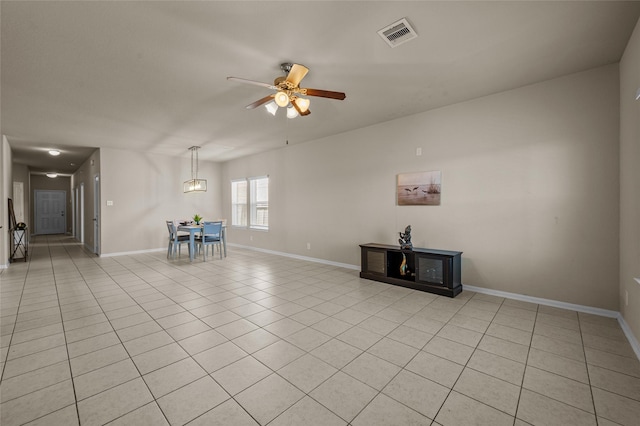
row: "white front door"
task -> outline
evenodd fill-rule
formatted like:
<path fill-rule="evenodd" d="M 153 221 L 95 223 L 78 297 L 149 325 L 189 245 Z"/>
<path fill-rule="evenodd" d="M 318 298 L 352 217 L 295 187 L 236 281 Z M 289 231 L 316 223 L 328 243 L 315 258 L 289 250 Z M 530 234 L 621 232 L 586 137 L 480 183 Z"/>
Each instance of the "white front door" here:
<path fill-rule="evenodd" d="M 63 234 L 66 230 L 66 191 L 56 190 L 35 190 L 35 220 L 36 226 L 35 233 L 40 234 Z"/>

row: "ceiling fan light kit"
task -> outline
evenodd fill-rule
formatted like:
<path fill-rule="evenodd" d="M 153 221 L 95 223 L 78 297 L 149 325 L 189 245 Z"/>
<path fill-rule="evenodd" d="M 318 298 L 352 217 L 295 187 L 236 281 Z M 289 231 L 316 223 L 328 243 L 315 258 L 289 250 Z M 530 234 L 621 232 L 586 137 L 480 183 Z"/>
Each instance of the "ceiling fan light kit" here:
<path fill-rule="evenodd" d="M 287 117 L 292 118 L 309 115 L 310 100 L 299 96 L 312 96 L 321 97 L 338 100 L 344 100 L 346 97 L 345 93 L 316 89 L 301 88 L 299 85 L 301 81 L 309 71 L 305 66 L 299 64 L 283 63 L 280 66 L 283 72 L 287 74 L 285 78 L 281 76 L 276 78 L 273 85 L 256 81 L 235 77 L 227 77 L 228 80 L 236 81 L 242 83 L 260 86 L 276 91 L 276 93 L 265 97 L 254 102 L 246 106 L 246 109 L 253 109 L 259 106 L 264 105 L 268 112 L 275 116 L 278 107 L 287 108 Z"/>

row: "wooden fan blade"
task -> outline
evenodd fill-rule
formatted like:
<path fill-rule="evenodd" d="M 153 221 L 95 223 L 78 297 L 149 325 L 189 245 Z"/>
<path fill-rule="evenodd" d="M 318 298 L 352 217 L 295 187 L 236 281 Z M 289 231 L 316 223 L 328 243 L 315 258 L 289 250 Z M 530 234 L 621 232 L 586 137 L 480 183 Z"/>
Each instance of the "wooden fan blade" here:
<path fill-rule="evenodd" d="M 346 98 L 346 94 L 342 92 L 329 91 L 325 90 L 313 89 L 308 88 L 303 90 L 307 92 L 305 94 L 309 96 L 323 97 L 328 98 L 339 100 L 343 100 Z"/>
<path fill-rule="evenodd" d="M 275 95 L 270 95 L 256 101 L 251 104 L 248 105 L 244 108 L 249 109 L 253 109 L 258 107 L 267 103 L 273 99 Z"/>
<path fill-rule="evenodd" d="M 305 116 L 310 114 L 310 110 L 308 108 L 306 111 L 302 112 L 298 104 L 297 103 L 297 98 L 291 101 L 292 106 L 294 107 L 300 116 Z"/>
<path fill-rule="evenodd" d="M 300 82 L 309 71 L 307 68 L 302 65 L 297 64 L 293 64 L 287 76 L 286 81 L 287 81 L 294 85 L 294 87 L 298 87 Z"/>
<path fill-rule="evenodd" d="M 227 80 L 234 81 L 242 83 L 255 85 L 275 90 L 278 88 L 270 84 L 241 78 L 233 77 L 227 77 Z"/>

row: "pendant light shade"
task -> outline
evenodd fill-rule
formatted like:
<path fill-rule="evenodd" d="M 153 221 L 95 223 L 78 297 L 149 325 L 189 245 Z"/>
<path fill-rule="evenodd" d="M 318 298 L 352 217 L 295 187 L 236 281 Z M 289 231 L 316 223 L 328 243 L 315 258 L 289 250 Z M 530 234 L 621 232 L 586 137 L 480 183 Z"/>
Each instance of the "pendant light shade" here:
<path fill-rule="evenodd" d="M 278 107 L 274 101 L 271 101 L 265 105 L 265 107 L 269 113 L 275 116 L 276 113 L 278 109 Z"/>
<path fill-rule="evenodd" d="M 299 115 L 298 113 L 293 106 L 291 106 L 287 108 L 287 118 L 291 119 L 296 117 Z"/>
<path fill-rule="evenodd" d="M 297 100 L 297 104 L 300 109 L 301 112 L 303 113 L 307 111 L 309 107 L 310 103 L 310 100 L 305 98 L 298 97 Z"/>
<path fill-rule="evenodd" d="M 183 189 L 185 193 L 192 192 L 207 192 L 207 179 L 198 179 L 198 149 L 201 148 L 197 146 L 193 146 L 188 149 L 191 151 L 191 179 L 183 183 Z"/>

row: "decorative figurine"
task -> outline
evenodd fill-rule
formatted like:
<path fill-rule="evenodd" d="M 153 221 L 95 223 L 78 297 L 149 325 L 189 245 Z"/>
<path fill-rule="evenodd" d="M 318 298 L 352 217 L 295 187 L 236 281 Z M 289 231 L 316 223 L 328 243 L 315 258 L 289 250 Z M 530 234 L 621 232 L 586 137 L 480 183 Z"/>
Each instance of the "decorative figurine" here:
<path fill-rule="evenodd" d="M 400 240 L 399 238 L 400 247 L 401 249 L 412 250 L 413 246 L 411 240 L 411 225 L 408 225 L 405 229 L 404 233 L 400 232 L 399 231 Z"/>
<path fill-rule="evenodd" d="M 406 257 L 404 253 L 402 253 L 403 258 L 402 262 L 400 266 L 400 270 L 399 271 L 401 276 L 405 276 L 409 275 L 410 272 L 408 268 L 407 261 Z"/>

